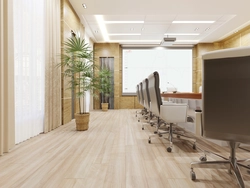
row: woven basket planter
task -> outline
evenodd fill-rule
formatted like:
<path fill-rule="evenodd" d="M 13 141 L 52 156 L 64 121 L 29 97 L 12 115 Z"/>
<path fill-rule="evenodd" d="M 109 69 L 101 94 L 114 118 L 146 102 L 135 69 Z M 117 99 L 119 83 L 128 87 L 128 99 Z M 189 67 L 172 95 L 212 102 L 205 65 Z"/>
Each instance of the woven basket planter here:
<path fill-rule="evenodd" d="M 79 131 L 83 131 L 88 130 L 89 126 L 89 118 L 90 114 L 88 113 L 84 114 L 75 114 L 76 130 Z"/>

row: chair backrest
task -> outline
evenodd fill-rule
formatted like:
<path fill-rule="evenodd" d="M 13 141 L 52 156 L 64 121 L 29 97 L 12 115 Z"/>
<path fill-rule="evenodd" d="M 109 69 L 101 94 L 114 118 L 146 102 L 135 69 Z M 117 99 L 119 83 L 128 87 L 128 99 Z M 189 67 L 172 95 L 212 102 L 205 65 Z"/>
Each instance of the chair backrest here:
<path fill-rule="evenodd" d="M 144 99 L 144 107 L 149 110 L 150 110 L 150 97 L 148 87 L 148 79 L 147 78 L 143 80 L 142 84 L 142 88 Z"/>
<path fill-rule="evenodd" d="M 144 98 L 142 88 L 142 82 L 140 82 L 139 85 L 139 91 L 140 99 L 140 103 L 143 107 L 144 105 Z"/>
<path fill-rule="evenodd" d="M 140 104 L 140 99 L 139 88 L 139 84 L 136 85 L 136 89 L 137 99 Z"/>
<path fill-rule="evenodd" d="M 159 117 L 160 115 L 160 105 L 162 105 L 162 100 L 160 92 L 159 83 L 159 75 L 157 71 L 155 71 L 155 72 L 149 75 L 148 78 L 148 85 L 150 100 L 150 111 L 155 115 Z"/>
<path fill-rule="evenodd" d="M 204 136 L 208 138 L 237 142 L 250 143 L 250 72 L 249 74 L 250 66 L 250 47 L 245 47 L 243 48 L 239 48 L 216 51 L 208 53 L 202 56 L 203 62 L 203 73 L 202 96 L 202 123 Z"/>
<path fill-rule="evenodd" d="M 160 116 L 165 122 L 170 123 L 185 123 L 187 120 L 187 115 L 188 105 L 184 103 L 177 104 L 175 103 L 170 103 L 166 105 L 161 105 L 160 108 Z"/>

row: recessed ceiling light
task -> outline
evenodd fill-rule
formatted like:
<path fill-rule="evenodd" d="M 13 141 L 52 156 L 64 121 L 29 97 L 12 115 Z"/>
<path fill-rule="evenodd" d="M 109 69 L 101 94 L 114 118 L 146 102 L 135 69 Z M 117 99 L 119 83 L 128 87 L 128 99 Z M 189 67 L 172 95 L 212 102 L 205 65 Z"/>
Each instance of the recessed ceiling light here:
<path fill-rule="evenodd" d="M 105 24 L 117 24 L 124 23 L 122 24 L 129 23 L 144 23 L 144 21 L 104 21 Z"/>
<path fill-rule="evenodd" d="M 142 35 L 139 33 L 113 33 L 111 34 L 107 34 L 110 36 L 117 36 L 128 35 L 132 36 L 130 35 Z"/>
<path fill-rule="evenodd" d="M 207 31 L 211 29 L 209 27 L 204 30 Z"/>
<path fill-rule="evenodd" d="M 130 28 L 131 31 L 135 30 L 133 29 L 135 28 Z"/>
<path fill-rule="evenodd" d="M 194 30 L 194 31 L 198 31 L 199 29 L 197 26 Z"/>
<path fill-rule="evenodd" d="M 216 21 L 174 21 L 171 23 L 213 23 Z"/>
<path fill-rule="evenodd" d="M 86 10 L 87 7 L 85 3 L 82 4 L 83 8 L 85 8 Z"/>
<path fill-rule="evenodd" d="M 198 33 L 166 33 L 163 35 L 179 35 L 177 36 L 181 35 L 179 36 L 184 35 L 188 36 L 187 35 L 193 36 L 196 35 L 201 35 Z"/>
<path fill-rule="evenodd" d="M 142 32 L 145 28 L 143 27 L 141 28 Z"/>

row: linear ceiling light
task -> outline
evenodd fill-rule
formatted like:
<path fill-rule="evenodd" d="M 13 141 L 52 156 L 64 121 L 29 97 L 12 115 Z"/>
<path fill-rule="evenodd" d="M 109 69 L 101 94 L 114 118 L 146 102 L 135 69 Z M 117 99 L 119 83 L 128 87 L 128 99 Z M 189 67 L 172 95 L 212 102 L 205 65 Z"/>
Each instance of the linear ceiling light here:
<path fill-rule="evenodd" d="M 216 21 L 174 21 L 171 23 L 213 23 Z"/>
<path fill-rule="evenodd" d="M 176 40 L 176 42 L 187 42 L 196 43 L 200 41 L 198 40 Z"/>
<path fill-rule="evenodd" d="M 122 42 L 120 43 L 127 42 L 134 42 L 141 43 L 145 42 L 152 43 L 157 43 L 157 44 L 161 42 L 160 40 L 110 40 L 110 42 Z"/>
<path fill-rule="evenodd" d="M 104 22 L 103 17 L 102 15 L 95 15 L 97 21 L 101 32 L 103 37 L 105 41 L 109 41 L 109 37 L 107 31 L 106 26 Z"/>
<path fill-rule="evenodd" d="M 171 35 L 169 36 L 173 35 L 178 36 L 176 35 L 181 36 L 183 36 L 181 35 L 186 36 L 192 36 L 201 35 L 198 33 L 166 33 L 163 35 Z"/>
<path fill-rule="evenodd" d="M 105 24 L 119 24 L 132 23 L 144 23 L 144 21 L 104 21 Z"/>
<path fill-rule="evenodd" d="M 137 35 L 137 36 L 142 34 L 140 33 L 113 33 L 111 34 L 107 34 L 110 36 L 127 36 L 125 35 L 130 36 Z"/>

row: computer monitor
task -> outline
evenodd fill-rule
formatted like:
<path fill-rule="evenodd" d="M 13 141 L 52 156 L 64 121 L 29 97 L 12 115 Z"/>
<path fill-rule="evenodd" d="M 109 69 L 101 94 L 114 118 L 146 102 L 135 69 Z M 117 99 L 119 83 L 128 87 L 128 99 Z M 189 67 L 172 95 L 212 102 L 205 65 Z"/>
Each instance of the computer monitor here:
<path fill-rule="evenodd" d="M 203 134 L 205 137 L 228 141 L 236 140 L 243 143 L 250 143 L 250 70 L 250 47 L 243 47 L 239 48 L 236 48 L 211 52 L 207 53 L 202 56 L 203 62 L 202 67 L 203 71 L 202 90 L 202 99 L 203 107 L 202 112 Z"/>

